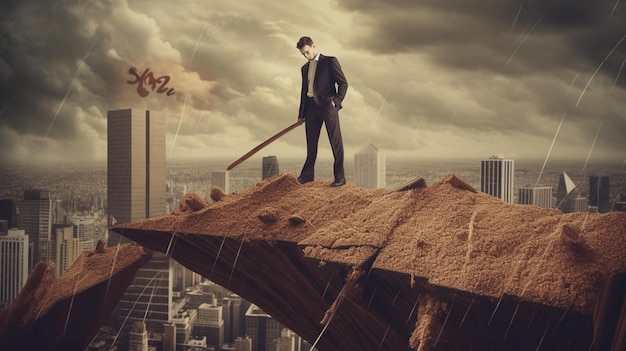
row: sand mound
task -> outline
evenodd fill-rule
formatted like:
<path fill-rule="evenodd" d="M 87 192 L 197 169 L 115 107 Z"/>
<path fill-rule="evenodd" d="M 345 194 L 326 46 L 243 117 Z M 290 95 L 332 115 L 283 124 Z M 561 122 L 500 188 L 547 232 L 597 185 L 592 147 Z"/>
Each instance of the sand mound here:
<path fill-rule="evenodd" d="M 348 269 L 346 275 L 361 280 L 359 284 L 343 281 L 358 290 L 371 274 L 352 274 L 363 270 L 376 271 L 379 279 L 403 277 L 408 291 L 406 296 L 420 295 L 415 304 L 422 302 L 417 310 L 442 309 L 447 304 L 421 290 L 445 289 L 472 296 L 479 296 L 497 300 L 504 296 L 590 316 L 605 280 L 613 274 L 626 271 L 626 213 L 581 213 L 564 214 L 558 210 L 506 203 L 497 198 L 477 191 L 456 176 L 451 175 L 428 187 L 422 181 L 390 193 L 380 189 L 362 189 L 349 184 L 338 188 L 329 188 L 327 182 L 314 182 L 300 185 L 292 174 L 272 178 L 240 193 L 216 196 L 217 202 L 190 206 L 188 200 L 177 213 L 119 226 L 116 231 L 151 248 L 164 251 L 163 243 L 169 243 L 168 235 L 174 235 L 179 242 L 191 241 L 189 245 L 200 245 L 203 240 L 197 237 L 207 235 L 221 240 L 216 261 L 227 260 L 219 256 L 227 239 L 250 244 L 251 250 L 260 248 L 257 243 L 295 243 L 305 257 L 318 262 L 321 272 L 304 274 L 328 274 L 322 267 L 329 263 Z M 199 261 L 177 255 L 175 248 L 171 254 L 200 271 L 205 269 Z M 372 292 L 355 292 L 355 296 L 373 293 L 368 307 L 376 296 L 377 285 Z M 421 338 L 427 338 L 422 329 L 426 317 L 422 316 L 419 326 Z M 167 233 L 165 237 L 155 241 L 157 233 Z M 215 248 L 220 241 L 207 238 Z M 243 247 L 233 243 L 233 248 Z"/>
<path fill-rule="evenodd" d="M 35 266 L 21 292 L 9 307 L 0 311 L 0 348 L 4 350 L 83 350 L 91 340 L 132 280 L 136 272 L 151 256 L 151 252 L 136 244 L 127 244 L 111 248 L 105 248 L 100 245 L 96 250 L 85 251 L 60 278 L 53 279 L 54 263 L 40 262 Z"/>

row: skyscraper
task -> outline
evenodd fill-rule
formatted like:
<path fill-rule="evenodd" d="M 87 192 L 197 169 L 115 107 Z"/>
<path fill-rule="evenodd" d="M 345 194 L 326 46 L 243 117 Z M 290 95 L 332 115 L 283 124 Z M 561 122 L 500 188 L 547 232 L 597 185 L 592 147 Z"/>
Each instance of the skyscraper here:
<path fill-rule="evenodd" d="M 0 219 L 0 235 L 7 235 L 9 227 L 8 222 L 8 220 L 2 219 Z"/>
<path fill-rule="evenodd" d="M 163 333 L 164 324 L 171 321 L 173 313 L 172 308 L 173 296 L 172 292 L 173 274 L 173 262 L 164 254 L 160 252 L 154 252 L 151 260 L 138 270 L 133 280 L 120 300 L 113 313 L 114 313 L 120 325 L 124 323 L 123 327 L 126 329 L 134 322 L 141 321 L 145 321 L 146 327 L 150 333 Z"/>
<path fill-rule="evenodd" d="M 176 346 L 177 334 L 176 323 L 166 323 L 164 326 L 164 331 L 162 347 L 162 351 L 176 351 Z"/>
<path fill-rule="evenodd" d="M 592 207 L 597 207 L 598 205 L 598 196 L 599 180 L 598 176 L 590 176 L 589 179 L 589 206 Z"/>
<path fill-rule="evenodd" d="M 626 195 L 624 194 L 620 194 L 618 198 L 615 202 L 611 210 L 614 211 L 626 212 Z"/>
<path fill-rule="evenodd" d="M 0 235 L 0 278 L 0 308 L 4 307 L 9 305 L 19 293 L 26 282 L 28 277 L 28 273 L 29 237 L 26 235 L 25 230 L 12 228 L 8 230 L 7 235 Z"/>
<path fill-rule="evenodd" d="M 556 208 L 563 210 L 563 207 L 567 201 L 569 195 L 576 187 L 575 183 L 569 177 L 565 171 L 560 175 L 556 195 L 557 204 L 556 202 Z"/>
<path fill-rule="evenodd" d="M 594 209 L 601 213 L 605 213 L 610 211 L 611 209 L 609 190 L 609 176 L 600 176 L 594 175 L 589 177 L 589 207 Z"/>
<path fill-rule="evenodd" d="M 262 162 L 262 179 L 264 180 L 271 177 L 275 176 L 279 174 L 279 168 L 278 161 L 276 156 L 266 156 L 268 157 L 263 157 Z"/>
<path fill-rule="evenodd" d="M 7 228 L 13 228 L 18 226 L 17 215 L 17 210 L 16 201 L 13 199 L 0 199 L 0 220 L 7 220 Z"/>
<path fill-rule="evenodd" d="M 583 212 L 588 211 L 589 207 L 587 198 L 580 196 L 574 197 L 568 197 L 564 202 L 561 207 L 562 212 L 564 213 Z"/>
<path fill-rule="evenodd" d="M 281 332 L 280 336 L 276 342 L 276 351 L 299 351 L 301 342 L 299 336 L 290 330 L 285 328 Z"/>
<path fill-rule="evenodd" d="M 150 111 L 142 111 L 131 109 L 108 111 L 107 153 L 107 204 L 109 216 L 119 223 L 125 223 L 164 214 L 166 210 L 165 141 L 165 122 L 164 118 L 151 115 Z M 109 244 L 117 244 L 119 237 L 115 234 L 109 238 Z"/>
<path fill-rule="evenodd" d="M 30 257 L 29 270 L 33 268 L 35 264 L 41 261 L 47 261 L 51 260 L 50 253 L 51 228 L 52 222 L 52 203 L 49 191 L 39 190 L 25 190 L 23 193 L 23 198 L 19 203 L 18 209 L 19 221 L 19 228 L 24 229 L 27 236 L 29 236 L 29 241 L 32 246 L 32 256 Z"/>
<path fill-rule="evenodd" d="M 252 342 L 250 338 L 251 337 L 237 337 L 234 343 L 235 351 L 252 351 Z"/>
<path fill-rule="evenodd" d="M 237 336 L 242 335 L 245 333 L 240 326 L 241 325 L 240 320 L 242 300 L 238 295 L 231 293 L 226 297 L 222 297 L 223 315 L 225 325 L 224 330 L 224 339 L 226 343 L 233 343 Z"/>
<path fill-rule="evenodd" d="M 284 328 L 281 324 L 259 308 L 258 306 L 251 304 L 245 315 L 246 321 L 246 336 L 250 336 L 252 343 L 252 351 L 271 351 L 275 350 L 275 345 L 274 341 L 281 336 L 281 330 Z"/>
<path fill-rule="evenodd" d="M 95 219 L 93 216 L 71 216 L 70 222 L 76 227 L 77 233 L 77 238 L 83 241 L 91 240 L 96 243 L 101 239 L 96 232 Z"/>
<path fill-rule="evenodd" d="M 552 208 L 552 187 L 520 187 L 518 193 L 518 203 L 521 204 L 533 205 L 546 208 Z"/>
<path fill-rule="evenodd" d="M 107 203 L 109 218 L 117 223 L 126 223 L 164 214 L 166 210 L 165 141 L 165 118 L 151 115 L 150 111 L 142 111 L 130 109 L 108 111 Z M 169 322 L 171 316 L 172 292 L 172 274 L 169 258 L 163 253 L 155 252 L 151 260 L 137 272 L 134 279 L 119 302 L 113 313 L 117 318 L 120 324 L 125 323 L 124 328 L 128 328 L 135 322 L 145 322 L 145 327 L 151 332 L 162 333 L 164 323 Z M 111 233 L 108 239 L 109 246 L 128 241 L 115 234 Z"/>
<path fill-rule="evenodd" d="M 52 252 L 51 256 L 55 263 L 54 268 L 54 274 L 58 279 L 72 264 L 80 255 L 84 248 L 85 247 L 81 247 L 80 239 L 75 234 L 75 227 L 70 224 L 63 225 L 53 225 L 52 244 Z M 91 244 L 89 248 L 96 247 L 92 240 L 88 242 Z"/>
<path fill-rule="evenodd" d="M 481 170 L 480 177 L 481 191 L 499 198 L 505 202 L 512 203 L 514 202 L 513 186 L 514 180 L 514 161 L 511 159 L 506 159 L 501 156 L 492 156 L 491 158 L 481 161 Z"/>
<path fill-rule="evenodd" d="M 176 344 L 184 344 L 188 342 L 191 336 L 192 327 L 195 322 L 197 318 L 197 310 L 195 309 L 190 310 L 182 309 L 173 315 L 171 321 L 175 326 L 175 334 Z"/>
<path fill-rule="evenodd" d="M 386 178 L 385 180 L 386 169 L 385 156 L 373 144 L 369 144 L 368 146 L 354 154 L 354 185 L 365 188 L 384 188 L 386 185 Z"/>
<path fill-rule="evenodd" d="M 214 346 L 217 350 L 221 349 L 224 342 L 224 321 L 222 317 L 222 313 L 223 309 L 221 305 L 214 305 L 203 303 L 198 308 L 198 315 L 193 332 L 195 336 L 206 336 L 207 340 L 207 345 Z"/>
<path fill-rule="evenodd" d="M 214 185 L 220 187 L 225 193 L 229 193 L 230 191 L 230 187 L 229 172 L 227 171 L 216 171 L 211 173 L 211 177 L 212 185 Z"/>
<path fill-rule="evenodd" d="M 598 189 L 598 209 L 600 213 L 610 212 L 612 207 L 611 203 L 610 192 L 610 180 L 609 176 L 601 176 Z"/>
<path fill-rule="evenodd" d="M 128 351 L 148 351 L 148 336 L 146 328 L 144 323 L 140 322 L 135 322 L 132 328 L 129 333 L 129 340 Z"/>

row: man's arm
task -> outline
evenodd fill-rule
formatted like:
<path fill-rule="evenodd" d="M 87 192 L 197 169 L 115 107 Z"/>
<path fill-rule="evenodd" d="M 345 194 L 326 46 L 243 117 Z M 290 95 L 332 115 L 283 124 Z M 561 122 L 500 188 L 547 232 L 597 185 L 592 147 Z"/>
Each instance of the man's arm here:
<path fill-rule="evenodd" d="M 305 70 L 306 65 L 303 65 L 301 69 L 301 74 L 302 80 L 301 84 L 300 103 L 298 115 L 298 119 L 301 120 L 305 118 L 304 113 L 305 101 L 307 85 L 306 82 L 306 68 Z"/>
<path fill-rule="evenodd" d="M 334 81 L 337 85 L 337 93 L 334 100 L 336 107 L 341 107 L 341 103 L 345 97 L 348 87 L 348 82 L 336 57 L 332 57 L 331 62 L 331 73 Z"/>

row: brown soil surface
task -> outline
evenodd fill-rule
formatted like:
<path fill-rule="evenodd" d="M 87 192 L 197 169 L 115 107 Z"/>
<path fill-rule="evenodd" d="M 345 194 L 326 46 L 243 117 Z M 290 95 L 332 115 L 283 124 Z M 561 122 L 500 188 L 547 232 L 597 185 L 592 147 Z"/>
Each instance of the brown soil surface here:
<path fill-rule="evenodd" d="M 525 300 L 591 314 L 603 282 L 609 274 L 626 271 L 626 214 L 617 212 L 602 214 L 583 212 L 564 214 L 558 210 L 506 203 L 495 197 L 477 191 L 452 174 L 432 185 L 400 192 L 387 193 L 384 189 L 363 189 L 350 184 L 337 188 L 330 188 L 327 183 L 318 181 L 300 185 L 292 174 L 277 176 L 239 193 L 225 195 L 217 189 L 212 197 L 219 201 L 210 203 L 191 193 L 182 202 L 181 211 L 129 225 L 135 228 L 239 238 L 246 240 L 285 241 L 296 242 L 303 247 L 305 255 L 323 262 L 334 262 L 356 267 L 375 256 L 373 268 L 403 273 L 411 277 L 406 284 L 413 284 L 416 277 L 427 279 L 429 284 L 497 298 L 505 294 L 513 295 Z"/>
<path fill-rule="evenodd" d="M 21 328 L 29 326 L 36 320 L 45 315 L 59 301 L 67 299 L 109 279 L 113 275 L 132 264 L 147 256 L 144 247 L 134 244 L 126 244 L 106 249 L 101 253 L 94 250 L 85 251 L 60 278 L 53 279 L 54 264 L 42 262 L 38 263 L 29 276 L 26 284 L 18 296 L 8 308 L 0 311 L 0 334 L 9 327 L 14 328 Z"/>

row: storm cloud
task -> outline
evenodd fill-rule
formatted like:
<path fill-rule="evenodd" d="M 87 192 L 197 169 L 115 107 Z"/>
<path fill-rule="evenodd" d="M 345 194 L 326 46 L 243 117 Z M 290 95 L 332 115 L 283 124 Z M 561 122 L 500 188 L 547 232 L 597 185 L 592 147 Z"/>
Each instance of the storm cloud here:
<path fill-rule="evenodd" d="M 340 116 L 348 156 L 371 142 L 390 157 L 484 158 L 497 153 L 511 157 L 544 158 L 563 119 L 554 147 L 554 157 L 583 158 L 592 151 L 593 157 L 626 160 L 626 79 L 622 73 L 626 55 L 626 9 L 617 1 L 515 1 L 403 0 L 381 1 L 334 0 L 311 2 L 160 1 L 132 0 L 38 2 L 27 0 L 3 2 L 0 6 L 0 144 L 2 161 L 103 160 L 106 156 L 106 112 L 124 108 L 148 109 L 167 120 L 167 158 L 236 158 L 297 119 L 301 67 L 305 61 L 294 46 L 300 35 L 310 35 L 322 53 L 338 57 L 350 85 Z M 295 130 L 263 151 L 283 157 L 305 157 L 304 130 Z M 140 74 L 148 69 L 156 78 L 167 76 L 172 95 L 150 89 L 146 97 L 139 94 L 131 68 Z M 331 155 L 328 144 L 321 142 L 320 157 Z"/>

